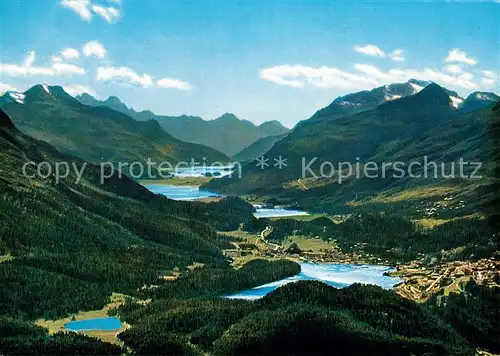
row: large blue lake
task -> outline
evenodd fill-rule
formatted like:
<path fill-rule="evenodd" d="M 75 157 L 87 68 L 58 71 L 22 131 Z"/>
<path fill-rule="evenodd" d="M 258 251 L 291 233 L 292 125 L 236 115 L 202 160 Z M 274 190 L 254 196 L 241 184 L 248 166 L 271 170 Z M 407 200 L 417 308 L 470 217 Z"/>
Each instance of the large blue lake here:
<path fill-rule="evenodd" d="M 370 265 L 336 264 L 325 264 L 301 263 L 301 272 L 294 276 L 285 279 L 270 283 L 248 290 L 242 291 L 238 293 L 226 296 L 224 298 L 253 300 L 261 298 L 283 285 L 303 280 L 317 280 L 337 288 L 343 288 L 355 283 L 370 284 L 377 285 L 388 290 L 403 281 L 396 277 L 384 276 L 384 273 L 394 270 L 394 268 L 386 266 Z"/>
<path fill-rule="evenodd" d="M 97 318 L 84 320 L 74 321 L 69 322 L 65 325 L 66 329 L 73 331 L 89 331 L 96 330 L 107 331 L 111 331 L 121 329 L 122 325 L 121 321 L 117 318 L 113 317 L 106 317 L 104 318 Z"/>

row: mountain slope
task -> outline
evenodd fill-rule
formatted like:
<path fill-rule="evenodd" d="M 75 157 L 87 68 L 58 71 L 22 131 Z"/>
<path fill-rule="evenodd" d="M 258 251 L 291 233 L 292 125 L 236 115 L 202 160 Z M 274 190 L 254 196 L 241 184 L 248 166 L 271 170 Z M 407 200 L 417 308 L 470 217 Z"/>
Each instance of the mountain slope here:
<path fill-rule="evenodd" d="M 282 198 L 283 202 L 299 204 L 307 209 L 337 211 L 348 202 L 361 200 L 410 187 L 430 185 L 442 186 L 451 183 L 446 180 L 412 179 L 384 179 L 380 177 L 375 179 L 348 177 L 339 184 L 339 163 L 350 162 L 352 168 L 358 161 L 361 169 L 365 163 L 371 161 L 377 162 L 380 167 L 383 162 L 403 162 L 407 164 L 415 160 L 422 161 L 425 157 L 450 163 L 462 157 L 467 161 L 488 161 L 487 125 L 492 114 L 491 106 L 469 113 L 463 113 L 456 108 L 447 90 L 435 84 L 430 84 L 417 94 L 385 103 L 372 110 L 330 120 L 314 120 L 303 122 L 282 140 L 276 143 L 266 156 L 271 159 L 281 156 L 287 159 L 286 166 L 281 169 L 272 166 L 262 169 L 251 163 L 243 168 L 244 175 L 242 179 L 228 178 L 209 183 L 207 187 L 229 193 L 266 195 Z M 471 183 L 464 180 L 456 180 L 452 183 L 458 185 Z M 321 175 L 321 166 L 324 162 L 323 171 Z"/>
<path fill-rule="evenodd" d="M 76 97 L 84 104 L 94 106 L 107 106 L 142 121 L 153 120 L 158 121 L 163 128 L 172 135 L 177 138 L 184 141 L 204 145 L 213 148 L 231 157 L 252 143 L 261 138 L 269 136 L 275 136 L 287 133 L 289 130 L 283 126 L 277 121 L 269 121 L 257 126 L 249 121 L 239 119 L 233 114 L 227 113 L 216 119 L 212 120 L 204 120 L 196 116 L 168 116 L 156 115 L 150 111 L 144 111 L 138 112 L 131 108 L 129 108 L 116 97 L 110 97 L 104 101 L 100 101 L 87 94 Z"/>
<path fill-rule="evenodd" d="M 254 142 L 245 148 L 235 155 L 233 157 L 234 160 L 241 162 L 251 161 L 252 160 L 263 155 L 271 149 L 274 145 L 277 142 L 284 138 L 287 135 L 280 135 L 278 136 L 268 136 L 260 139 Z"/>
<path fill-rule="evenodd" d="M 500 100 L 499 96 L 493 93 L 485 92 L 473 92 L 465 99 L 460 109 L 464 112 L 470 112 L 478 109 L 483 108 L 491 104 Z"/>
<path fill-rule="evenodd" d="M 92 162 L 146 162 L 148 158 L 157 163 L 167 161 L 174 164 L 180 161 L 190 161 L 192 157 L 199 161 L 204 157 L 209 161 L 218 161 L 227 162 L 228 158 L 223 154 L 210 148 L 181 141 L 173 137 L 164 131 L 156 121 L 139 122 L 124 114 L 106 107 L 92 107 L 84 105 L 69 95 L 60 87 L 50 87 L 38 85 L 23 93 L 23 100 L 6 100 L 7 94 L 2 98 L 5 103 L 2 107 L 20 129 L 32 136 L 50 143 L 63 152 L 81 157 Z"/>

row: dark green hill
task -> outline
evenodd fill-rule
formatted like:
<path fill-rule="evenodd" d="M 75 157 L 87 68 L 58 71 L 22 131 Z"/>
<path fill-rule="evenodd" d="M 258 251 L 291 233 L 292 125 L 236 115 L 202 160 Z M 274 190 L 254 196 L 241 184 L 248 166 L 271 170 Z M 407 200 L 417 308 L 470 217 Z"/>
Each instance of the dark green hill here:
<path fill-rule="evenodd" d="M 192 157 L 199 162 L 206 156 L 208 162 L 220 161 L 225 163 L 229 160 L 227 156 L 213 149 L 200 145 L 183 142 L 164 131 L 156 121 L 152 120 L 141 122 L 135 120 L 131 117 L 107 107 L 93 107 L 84 105 L 69 95 L 60 87 L 50 87 L 38 85 L 28 90 L 24 95 L 23 101 L 13 101 L 2 106 L 3 110 L 8 114 L 19 128 L 31 136 L 48 142 L 64 153 L 75 155 L 92 162 L 146 162 L 148 158 L 158 164 L 165 161 L 175 164 L 180 161 L 190 161 Z"/>
<path fill-rule="evenodd" d="M 119 336 L 127 345 L 137 349 L 139 353 L 158 354 L 170 347 L 178 353 L 196 346 L 202 354 L 206 352 L 218 355 L 409 355 L 415 354 L 452 355 L 474 355 L 474 349 L 449 326 L 421 306 L 394 293 L 375 286 L 357 284 L 343 289 L 337 289 L 316 281 L 302 281 L 282 286 L 262 299 L 254 302 L 242 301 L 231 301 L 219 298 L 211 299 L 154 299 L 150 305 L 129 304 L 119 310 L 119 314 L 134 326 Z M 186 280 L 186 289 L 190 285 Z"/>
<path fill-rule="evenodd" d="M 104 101 L 100 101 L 87 94 L 84 94 L 76 98 L 86 105 L 97 106 L 107 106 L 126 114 L 140 121 L 155 120 L 169 133 L 175 137 L 181 140 L 207 146 L 224 153 L 229 156 L 233 156 L 254 142 L 264 137 L 281 135 L 290 131 L 277 121 L 269 121 L 257 126 L 249 121 L 240 119 L 233 114 L 227 113 L 216 119 L 212 120 L 204 120 L 200 117 L 184 115 L 180 116 L 169 116 L 157 115 L 149 111 L 144 111 L 138 112 L 133 109 L 128 107 L 116 97 L 110 97 Z"/>

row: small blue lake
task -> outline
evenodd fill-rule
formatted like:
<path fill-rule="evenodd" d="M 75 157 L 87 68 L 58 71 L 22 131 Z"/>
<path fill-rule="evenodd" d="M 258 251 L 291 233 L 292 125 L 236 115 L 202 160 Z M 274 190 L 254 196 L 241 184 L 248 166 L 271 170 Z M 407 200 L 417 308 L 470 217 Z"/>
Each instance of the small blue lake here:
<path fill-rule="evenodd" d="M 253 300 L 261 298 L 283 285 L 303 280 L 317 280 L 337 288 L 344 288 L 354 283 L 369 284 L 377 285 L 386 289 L 390 289 L 402 281 L 400 278 L 383 275 L 395 269 L 387 266 L 371 265 L 337 264 L 326 264 L 300 263 L 301 268 L 301 272 L 294 276 L 288 278 L 263 285 L 249 290 L 242 291 L 238 293 L 226 296 L 224 298 L 233 299 L 238 299 Z"/>
<path fill-rule="evenodd" d="M 98 318 L 83 320 L 76 321 L 72 321 L 66 324 L 65 328 L 72 331 L 90 331 L 94 330 L 107 331 L 119 330 L 122 326 L 122 322 L 118 318 L 112 317 L 105 317 L 103 318 Z"/>
<path fill-rule="evenodd" d="M 222 196 L 215 192 L 204 190 L 194 186 L 185 186 L 165 185 L 147 184 L 149 185 L 144 185 L 147 189 L 156 194 L 160 194 L 174 200 L 185 200 L 185 201 L 201 199 L 202 198 L 217 197 Z"/>
<path fill-rule="evenodd" d="M 301 210 L 297 210 L 280 208 L 256 208 L 256 213 L 255 211 L 254 216 L 257 218 L 263 218 L 284 217 L 297 216 L 310 215 L 306 212 Z"/>
<path fill-rule="evenodd" d="M 233 172 L 234 166 L 230 165 L 231 166 L 195 166 L 183 168 L 178 168 L 170 173 L 176 177 L 206 177 L 221 178 L 225 176 L 229 175 Z"/>

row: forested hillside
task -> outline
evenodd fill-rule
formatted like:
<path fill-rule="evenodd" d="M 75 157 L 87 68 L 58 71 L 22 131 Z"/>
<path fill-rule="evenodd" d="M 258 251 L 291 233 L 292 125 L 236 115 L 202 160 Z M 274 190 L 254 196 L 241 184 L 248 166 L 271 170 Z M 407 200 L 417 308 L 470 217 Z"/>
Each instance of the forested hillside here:
<path fill-rule="evenodd" d="M 257 302 L 235 301 L 220 299 L 159 299 L 146 306 L 130 302 L 118 310 L 118 314 L 134 326 L 119 337 L 140 354 L 158 354 L 170 349 L 175 354 L 192 354 L 198 352 L 209 352 L 216 355 L 307 354 L 331 354 L 333 349 L 340 355 L 366 354 L 375 355 L 401 355 L 430 353 L 441 355 L 473 355 L 473 349 L 457 332 L 419 305 L 378 287 L 354 285 L 339 291 L 320 282 L 303 281 L 283 286 Z"/>
<path fill-rule="evenodd" d="M 235 229 L 241 220 L 250 219 L 253 208 L 240 200 L 230 199 L 211 204 L 176 202 L 153 194 L 131 180 L 114 176 L 100 185 L 98 168 L 89 164 L 81 182 L 76 185 L 74 173 L 57 184 L 53 175 L 46 178 L 35 177 L 29 178 L 22 173 L 22 165 L 28 161 L 53 163 L 57 161 L 68 161 L 80 168 L 86 163 L 78 158 L 62 155 L 51 146 L 20 133 L 5 114 L 0 110 L 0 189 L 2 193 L 0 201 L 0 255 L 9 256 L 8 261 L 0 263 L 0 309 L 3 315 L 24 319 L 44 318 L 56 318 L 78 310 L 100 308 L 105 304 L 111 292 L 133 293 L 138 287 L 151 282 L 175 268 L 183 269 L 195 261 L 225 267 L 227 263 L 219 248 L 223 244 L 214 229 Z M 35 173 L 31 167 L 26 173 L 30 176 Z"/>

